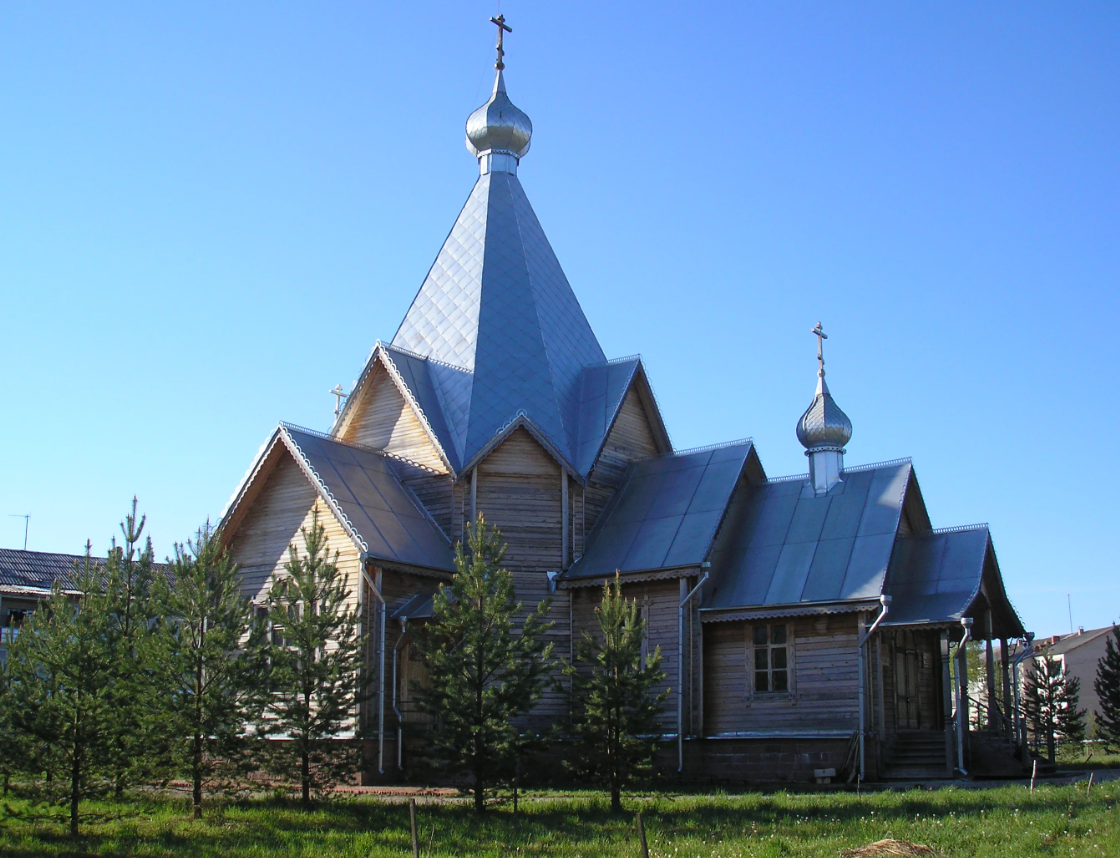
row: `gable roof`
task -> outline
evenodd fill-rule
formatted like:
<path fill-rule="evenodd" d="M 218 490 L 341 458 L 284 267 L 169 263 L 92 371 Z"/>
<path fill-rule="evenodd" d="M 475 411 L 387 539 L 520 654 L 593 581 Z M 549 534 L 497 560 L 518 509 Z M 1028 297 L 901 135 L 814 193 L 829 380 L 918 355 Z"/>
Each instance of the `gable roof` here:
<path fill-rule="evenodd" d="M 886 591 L 893 599 L 883 626 L 937 623 L 954 623 L 975 613 L 977 600 L 983 589 L 984 599 L 993 612 L 993 626 L 996 637 L 1020 637 L 1024 632 L 1021 621 L 1006 596 L 988 527 L 982 524 L 900 536 L 897 540 Z M 986 629 L 977 629 L 973 635 L 986 637 Z"/>
<path fill-rule="evenodd" d="M 75 581 L 75 565 L 82 569 L 86 558 L 82 555 L 0 548 L 0 594 L 25 595 L 36 597 L 48 595 L 56 581 L 65 593 L 78 593 Z M 104 570 L 107 561 L 105 557 L 90 557 L 93 569 Z M 170 576 L 170 569 L 167 564 L 153 562 L 152 570 Z"/>
<path fill-rule="evenodd" d="M 467 464 L 522 410 L 569 463 L 573 461 L 582 368 L 605 361 L 604 355 L 515 174 L 494 172 L 480 176 L 393 340 L 392 346 L 459 369 L 452 378 L 434 378 L 445 400 L 458 403 L 444 414 L 462 464 Z M 453 389 L 443 388 L 446 381 L 454 381 Z"/>
<path fill-rule="evenodd" d="M 1036 647 L 1045 649 L 1046 653 L 1052 655 L 1063 655 L 1103 636 L 1112 633 L 1116 626 L 1108 626 L 1104 628 L 1085 630 L 1079 633 L 1075 633 L 1059 636 L 1057 641 L 1049 644 L 1036 641 Z"/>
<path fill-rule="evenodd" d="M 561 578 L 568 581 L 609 576 L 617 570 L 624 572 L 646 571 L 698 566 L 706 560 L 732 493 L 752 451 L 752 442 L 747 440 L 713 448 L 671 454 L 640 460 L 631 465 L 623 483 L 614 494 L 589 537 L 586 552 Z"/>
<path fill-rule="evenodd" d="M 845 470 L 842 479 L 825 494 L 815 495 L 805 476 L 743 485 L 713 555 L 711 583 L 705 587 L 702 610 L 711 611 L 809 603 L 827 603 L 876 599 L 882 593 L 905 497 L 914 475 L 909 459 Z"/>
<path fill-rule="evenodd" d="M 276 459 L 275 452 L 280 445 L 290 453 L 357 546 L 369 559 L 443 571 L 453 571 L 453 554 L 450 541 L 400 478 L 392 458 L 376 450 L 340 441 L 310 430 L 282 423 L 262 449 L 254 465 L 222 516 L 224 526 L 249 497 L 251 488 L 262 484 Z"/>

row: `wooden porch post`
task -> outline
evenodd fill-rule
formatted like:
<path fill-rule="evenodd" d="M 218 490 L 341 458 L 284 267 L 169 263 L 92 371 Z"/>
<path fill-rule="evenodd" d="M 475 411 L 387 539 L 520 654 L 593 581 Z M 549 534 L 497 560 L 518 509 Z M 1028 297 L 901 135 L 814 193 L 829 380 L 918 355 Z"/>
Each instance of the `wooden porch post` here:
<path fill-rule="evenodd" d="M 986 613 L 986 674 L 988 717 L 987 727 L 989 731 L 998 731 L 1000 726 L 995 673 L 993 620 L 990 606 Z"/>
<path fill-rule="evenodd" d="M 952 776 L 954 768 L 954 759 L 955 751 L 953 737 L 952 686 L 952 679 L 950 669 L 949 653 L 950 645 L 948 630 L 944 629 L 939 633 L 942 669 L 942 689 L 943 717 L 945 737 L 945 761 L 947 773 Z"/>
<path fill-rule="evenodd" d="M 1007 731 L 1010 736 L 1010 724 L 1014 722 L 1013 707 L 1013 701 L 1010 680 L 1010 666 L 1009 662 L 1010 656 L 1008 639 L 1000 638 L 1000 657 L 1004 706 L 1004 713 L 1008 720 Z"/>

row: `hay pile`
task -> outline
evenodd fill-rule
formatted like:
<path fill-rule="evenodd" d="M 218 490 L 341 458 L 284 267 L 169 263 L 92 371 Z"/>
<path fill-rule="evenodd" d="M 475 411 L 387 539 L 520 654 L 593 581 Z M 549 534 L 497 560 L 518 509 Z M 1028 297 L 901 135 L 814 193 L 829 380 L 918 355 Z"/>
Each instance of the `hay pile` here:
<path fill-rule="evenodd" d="M 884 839 L 860 848 L 841 852 L 842 858 L 878 858 L 878 856 L 903 856 L 903 858 L 919 858 L 919 856 L 933 856 L 937 854 L 928 846 L 892 839 Z"/>

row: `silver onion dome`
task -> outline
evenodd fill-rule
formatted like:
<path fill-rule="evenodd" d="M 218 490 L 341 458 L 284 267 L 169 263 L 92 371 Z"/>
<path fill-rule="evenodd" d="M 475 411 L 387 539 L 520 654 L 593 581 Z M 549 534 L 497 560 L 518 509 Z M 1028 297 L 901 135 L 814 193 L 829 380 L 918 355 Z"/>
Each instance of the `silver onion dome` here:
<path fill-rule="evenodd" d="M 490 151 L 508 153 L 519 159 L 529 151 L 532 132 L 532 124 L 528 116 L 511 102 L 506 92 L 502 69 L 498 69 L 493 90 L 489 100 L 470 115 L 466 124 L 466 147 L 477 158 Z"/>
<path fill-rule="evenodd" d="M 852 436 L 853 430 L 851 421 L 833 399 L 824 380 L 822 372 L 813 401 L 797 422 L 796 431 L 798 440 L 808 451 L 821 450 L 833 450 L 841 452 Z"/>
<path fill-rule="evenodd" d="M 813 401 L 798 421 L 796 429 L 797 438 L 808 452 L 831 450 L 842 454 L 845 446 L 852 437 L 852 423 L 832 398 L 825 380 L 823 341 L 828 337 L 819 321 L 812 332 L 818 338 L 818 382 Z"/>

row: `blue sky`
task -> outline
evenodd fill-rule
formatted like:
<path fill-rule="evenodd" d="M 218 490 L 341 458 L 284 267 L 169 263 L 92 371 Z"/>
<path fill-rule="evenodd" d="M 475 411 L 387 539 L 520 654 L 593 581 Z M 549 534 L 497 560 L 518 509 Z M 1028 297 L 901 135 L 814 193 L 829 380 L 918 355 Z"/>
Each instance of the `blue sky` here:
<path fill-rule="evenodd" d="M 533 147 L 519 176 L 607 354 L 643 354 L 676 447 L 753 437 L 771 476 L 806 470 L 793 429 L 815 386 L 814 322 L 824 321 L 830 388 L 855 425 L 848 464 L 912 456 L 935 527 L 989 521 L 1009 591 L 1029 627 L 1042 634 L 1068 631 L 1067 592 L 1075 625 L 1100 626 L 1120 615 L 1116 523 L 1120 509 L 1117 373 L 1120 308 L 1120 6 L 1113 3 L 1043 4 L 505 2 L 509 95 L 534 121 Z M 494 1 L 408 4 L 4 4 L 0 25 L 0 547 L 22 546 L 24 512 L 31 513 L 29 548 L 78 552 L 88 537 L 101 553 L 135 492 L 161 555 L 222 508 L 278 419 L 327 429 L 336 382 L 350 387 L 376 338 L 390 340 L 473 183 L 477 168 L 462 144 L 462 125 L 491 85 Z"/>

